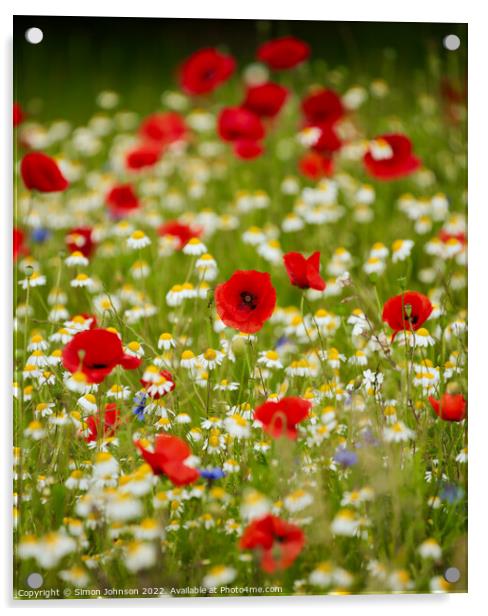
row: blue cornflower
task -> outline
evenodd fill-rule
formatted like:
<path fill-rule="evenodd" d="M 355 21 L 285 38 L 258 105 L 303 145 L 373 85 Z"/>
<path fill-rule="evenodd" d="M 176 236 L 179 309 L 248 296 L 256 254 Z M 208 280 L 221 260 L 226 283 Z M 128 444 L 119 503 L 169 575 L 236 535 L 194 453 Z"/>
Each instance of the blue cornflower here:
<path fill-rule="evenodd" d="M 221 479 L 226 476 L 223 470 L 217 467 L 214 468 L 200 469 L 199 468 L 199 472 L 201 477 L 210 481 L 214 480 Z"/>
<path fill-rule="evenodd" d="M 455 503 L 462 499 L 464 492 L 462 488 L 453 483 L 449 483 L 445 482 L 441 491 L 440 496 L 441 500 L 445 501 L 451 504 Z"/>
<path fill-rule="evenodd" d="M 49 230 L 41 227 L 40 227 L 33 229 L 31 233 L 31 240 L 36 243 L 44 243 L 50 237 L 51 233 Z"/>
<path fill-rule="evenodd" d="M 147 394 L 143 392 L 139 392 L 134 396 L 133 403 L 133 413 L 137 416 L 140 421 L 144 421 L 144 416 L 145 406 L 147 398 Z"/>
<path fill-rule="evenodd" d="M 336 452 L 333 458 L 335 462 L 336 462 L 346 468 L 354 465 L 358 462 L 358 457 L 356 453 L 347 449 L 341 446 Z"/>
<path fill-rule="evenodd" d="M 286 345 L 289 341 L 289 339 L 285 336 L 281 336 L 277 341 L 275 345 L 275 349 L 279 349 L 282 346 Z"/>

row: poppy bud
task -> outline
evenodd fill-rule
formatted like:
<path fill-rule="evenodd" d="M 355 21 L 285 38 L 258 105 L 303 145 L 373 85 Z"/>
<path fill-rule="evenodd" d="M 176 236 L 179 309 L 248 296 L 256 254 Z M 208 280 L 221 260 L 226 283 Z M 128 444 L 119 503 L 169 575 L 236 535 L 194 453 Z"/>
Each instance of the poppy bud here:
<path fill-rule="evenodd" d="M 233 353 L 236 357 L 239 357 L 244 355 L 246 351 L 246 343 L 245 339 L 241 336 L 235 336 L 231 343 L 231 349 Z"/>

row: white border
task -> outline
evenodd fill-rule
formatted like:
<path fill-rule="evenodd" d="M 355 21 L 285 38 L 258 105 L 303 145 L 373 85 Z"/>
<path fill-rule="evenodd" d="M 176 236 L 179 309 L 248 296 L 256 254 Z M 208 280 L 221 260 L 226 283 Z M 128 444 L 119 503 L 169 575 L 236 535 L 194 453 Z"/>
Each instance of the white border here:
<path fill-rule="evenodd" d="M 227 0 L 180 0 L 176 3 L 145 0 L 124 4 L 114 1 L 88 0 L 78 3 L 64 4 L 50 0 L 36 1 L 18 1 L 12 6 L 3 7 L 0 25 L 2 32 L 2 115 L 0 144 L 2 173 L 0 209 L 1 220 L 2 298 L 11 296 L 10 252 L 11 196 L 11 171 L 12 14 L 104 16 L 241 18 L 355 21 L 420 21 L 469 23 L 469 175 L 470 199 L 469 219 L 470 291 L 469 298 L 471 341 L 470 356 L 470 406 L 469 577 L 469 595 L 434 596 L 430 595 L 325 597 L 239 599 L 190 599 L 174 602 L 127 600 L 112 600 L 99 605 L 77 601 L 17 602 L 8 599 L 11 595 L 10 536 L 10 436 L 8 416 L 11 381 L 11 345 L 4 342 L 10 340 L 10 302 L 2 301 L 1 335 L 3 360 L 1 364 L 2 396 L 0 430 L 3 441 L 0 446 L 3 483 L 1 494 L 2 506 L 0 512 L 4 532 L 1 543 L 4 566 L 0 568 L 1 597 L 7 609 L 44 611 L 54 609 L 89 609 L 93 614 L 108 609 L 132 609 L 212 612 L 216 610 L 257 611 L 305 609 L 314 613 L 320 612 L 374 614 L 408 613 L 429 614 L 440 612 L 445 616 L 467 609 L 474 614 L 486 601 L 483 595 L 486 566 L 486 522 L 488 514 L 486 455 L 488 435 L 488 408 L 486 387 L 487 345 L 487 281 L 488 255 L 486 250 L 488 201 L 487 197 L 488 147 L 487 123 L 488 111 L 488 79 L 486 69 L 488 54 L 487 11 L 480 0 L 431 2 L 419 0 L 396 3 L 389 0 L 350 0 L 346 3 L 315 0 L 264 2 L 260 0 L 231 1 Z"/>

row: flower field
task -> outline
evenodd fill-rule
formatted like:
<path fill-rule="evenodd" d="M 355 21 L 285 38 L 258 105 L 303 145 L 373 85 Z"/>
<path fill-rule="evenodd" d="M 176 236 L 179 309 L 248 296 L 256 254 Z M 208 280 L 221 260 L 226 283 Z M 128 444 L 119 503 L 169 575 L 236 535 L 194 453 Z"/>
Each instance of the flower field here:
<path fill-rule="evenodd" d="M 14 106 L 15 174 L 14 255 L 14 491 L 15 597 L 39 598 L 27 581 L 32 572 L 41 573 L 44 589 L 59 589 L 59 598 L 268 595 L 467 591 L 467 362 L 466 99 L 462 68 L 442 65 L 443 50 L 432 51 L 425 72 L 405 71 L 402 79 L 384 79 L 379 66 L 370 72 L 323 64 L 305 40 L 289 35 L 262 41 L 247 64 L 225 47 L 196 49 L 166 71 L 175 75 L 172 88 L 162 92 L 160 108 L 147 115 L 124 107 L 124 92 L 101 91 L 83 125 L 31 115 L 20 91 Z"/>

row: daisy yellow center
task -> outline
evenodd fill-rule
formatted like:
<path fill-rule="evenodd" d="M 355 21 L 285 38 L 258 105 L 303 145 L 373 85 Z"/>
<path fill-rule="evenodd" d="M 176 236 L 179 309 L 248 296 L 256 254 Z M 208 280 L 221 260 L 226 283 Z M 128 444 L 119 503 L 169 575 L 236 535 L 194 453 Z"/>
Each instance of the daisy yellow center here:
<path fill-rule="evenodd" d="M 243 427 L 247 426 L 247 421 L 241 416 L 236 414 L 232 416 L 233 421 L 238 425 L 238 426 Z"/>

